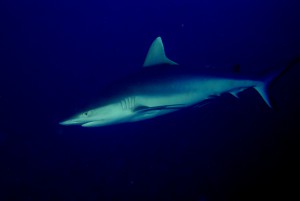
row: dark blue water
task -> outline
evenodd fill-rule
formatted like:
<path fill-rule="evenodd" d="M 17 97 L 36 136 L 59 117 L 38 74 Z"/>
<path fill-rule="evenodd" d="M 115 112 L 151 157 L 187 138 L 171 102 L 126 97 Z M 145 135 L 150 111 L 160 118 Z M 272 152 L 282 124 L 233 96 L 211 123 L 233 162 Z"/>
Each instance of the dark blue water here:
<path fill-rule="evenodd" d="M 1 0 L 0 5 L 0 112 L 0 200 L 73 200 L 120 200 L 174 201 L 245 200 L 299 199 L 297 183 L 299 179 L 299 137 L 300 65 L 295 66 L 273 85 L 271 93 L 279 110 L 270 110 L 254 90 L 244 91 L 239 101 L 229 95 L 224 95 L 206 107 L 186 110 L 154 119 L 136 123 L 97 128 L 63 127 L 57 123 L 101 96 L 100 90 L 111 82 L 138 70 L 142 65 L 149 46 L 155 37 L 162 36 L 168 57 L 186 67 L 212 68 L 216 71 L 224 72 L 239 64 L 241 73 L 259 73 L 288 63 L 292 59 L 300 55 L 299 4 L 297 0 L 262 0 L 240 1 L 236 0 L 166 1 L 73 1 L 69 0 L 19 1 Z"/>

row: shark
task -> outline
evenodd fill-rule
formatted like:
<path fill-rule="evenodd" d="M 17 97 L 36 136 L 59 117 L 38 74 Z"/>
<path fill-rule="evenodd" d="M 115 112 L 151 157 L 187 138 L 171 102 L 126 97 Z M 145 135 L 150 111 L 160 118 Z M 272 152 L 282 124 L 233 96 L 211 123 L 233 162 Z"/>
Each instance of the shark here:
<path fill-rule="evenodd" d="M 216 98 L 225 93 L 229 93 L 236 97 L 241 92 L 249 88 L 254 88 L 260 95 L 268 107 L 272 108 L 272 104 L 269 95 L 269 89 L 271 84 L 277 79 L 284 74 L 291 65 L 282 69 L 277 70 L 261 77 L 253 77 L 243 76 L 236 73 L 232 75 L 212 74 L 203 73 L 196 68 L 183 68 L 176 62 L 170 59 L 166 55 L 164 45 L 161 37 L 157 37 L 152 43 L 147 54 L 142 68 L 138 71 L 118 81 L 104 89 L 100 99 L 94 104 L 81 112 L 76 114 L 65 120 L 59 123 L 66 126 L 77 125 L 84 127 L 98 127 L 130 122 L 135 122 L 153 118 L 180 110 L 186 108 L 195 106 L 199 107 L 209 104 L 211 100 Z"/>

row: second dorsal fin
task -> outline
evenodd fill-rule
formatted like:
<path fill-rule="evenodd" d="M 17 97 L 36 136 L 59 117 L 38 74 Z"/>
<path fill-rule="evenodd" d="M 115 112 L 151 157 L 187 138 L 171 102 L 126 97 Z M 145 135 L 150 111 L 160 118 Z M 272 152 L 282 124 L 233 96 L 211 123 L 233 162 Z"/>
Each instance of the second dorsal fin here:
<path fill-rule="evenodd" d="M 166 56 L 163 43 L 161 37 L 157 37 L 152 43 L 148 51 L 143 67 L 148 67 L 156 65 L 167 64 L 174 65 L 178 65 L 177 63 L 171 60 Z"/>

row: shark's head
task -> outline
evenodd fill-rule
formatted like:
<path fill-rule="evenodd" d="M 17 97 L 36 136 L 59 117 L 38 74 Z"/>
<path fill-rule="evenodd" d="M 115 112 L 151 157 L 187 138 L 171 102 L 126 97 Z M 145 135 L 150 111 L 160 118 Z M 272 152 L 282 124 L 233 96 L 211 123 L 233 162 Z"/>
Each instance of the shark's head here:
<path fill-rule="evenodd" d="M 84 127 L 93 127 L 110 125 L 118 123 L 126 122 L 130 121 L 130 119 L 132 115 L 132 110 L 126 108 L 119 103 L 114 103 L 102 106 L 82 112 L 64 121 L 60 122 L 61 125 L 80 125 Z"/>

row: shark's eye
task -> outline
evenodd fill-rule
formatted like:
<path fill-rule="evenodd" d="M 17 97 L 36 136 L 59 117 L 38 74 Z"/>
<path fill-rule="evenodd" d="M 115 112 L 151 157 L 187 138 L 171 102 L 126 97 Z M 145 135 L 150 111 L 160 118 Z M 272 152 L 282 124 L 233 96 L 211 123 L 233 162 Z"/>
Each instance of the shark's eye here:
<path fill-rule="evenodd" d="M 89 115 L 89 112 L 84 112 L 82 115 L 86 117 L 87 116 Z"/>

